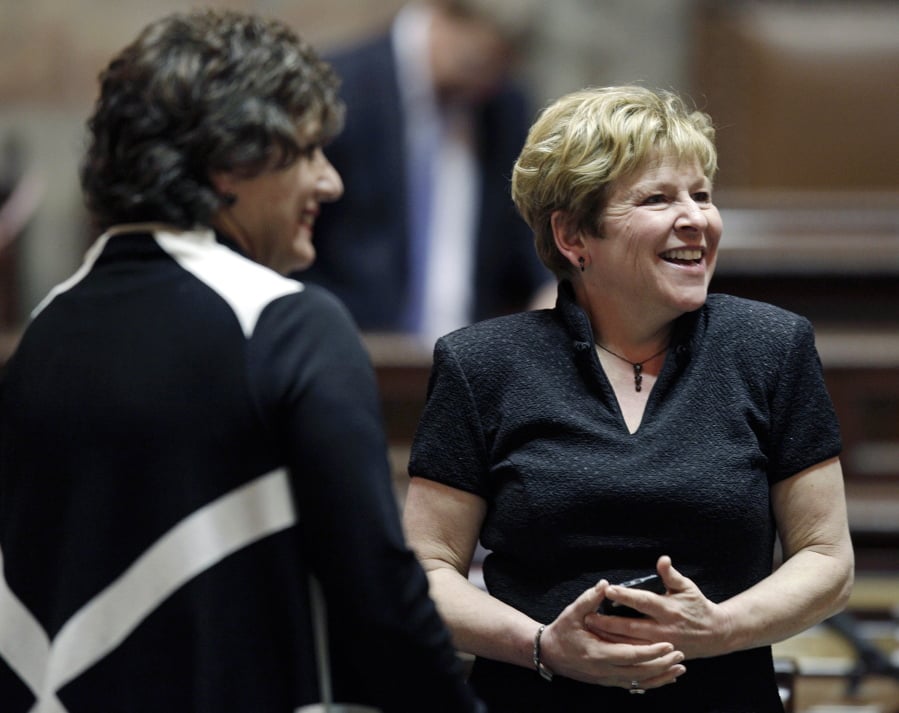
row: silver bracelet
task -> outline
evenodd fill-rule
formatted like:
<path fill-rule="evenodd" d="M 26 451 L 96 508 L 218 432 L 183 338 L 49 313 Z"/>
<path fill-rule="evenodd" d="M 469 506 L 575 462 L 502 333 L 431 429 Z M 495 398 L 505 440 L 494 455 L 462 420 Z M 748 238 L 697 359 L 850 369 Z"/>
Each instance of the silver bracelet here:
<path fill-rule="evenodd" d="M 542 663 L 541 656 L 541 651 L 540 647 L 542 634 L 547 626 L 545 625 L 540 625 L 534 637 L 533 658 L 534 665 L 536 670 L 541 677 L 547 681 L 552 681 L 553 677 L 553 672 Z"/>

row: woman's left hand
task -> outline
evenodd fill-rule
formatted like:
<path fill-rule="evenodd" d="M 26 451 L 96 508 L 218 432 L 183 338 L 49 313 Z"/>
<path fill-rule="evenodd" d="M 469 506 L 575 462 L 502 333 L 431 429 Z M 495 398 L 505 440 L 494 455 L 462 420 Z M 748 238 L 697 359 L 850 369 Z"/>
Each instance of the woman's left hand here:
<path fill-rule="evenodd" d="M 633 618 L 595 614 L 588 615 L 585 620 L 586 628 L 607 640 L 624 643 L 670 642 L 689 659 L 717 655 L 728 651 L 727 640 L 731 626 L 728 615 L 723 608 L 706 598 L 696 584 L 676 570 L 669 556 L 661 556 L 657 564 L 657 570 L 667 590 L 664 595 L 611 585 L 606 592 L 607 597 L 643 613 L 646 618 Z"/>

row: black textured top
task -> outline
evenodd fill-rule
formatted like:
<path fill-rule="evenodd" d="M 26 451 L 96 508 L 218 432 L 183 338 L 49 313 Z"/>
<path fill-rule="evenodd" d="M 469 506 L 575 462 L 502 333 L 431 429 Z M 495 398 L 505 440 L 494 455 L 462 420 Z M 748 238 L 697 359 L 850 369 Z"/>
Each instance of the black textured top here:
<path fill-rule="evenodd" d="M 597 355 L 588 316 L 575 304 L 570 284 L 562 283 L 556 308 L 499 318 L 457 331 L 437 341 L 427 403 L 412 449 L 410 472 L 482 496 L 489 504 L 480 539 L 491 552 L 484 563 L 485 584 L 495 596 L 540 621 L 551 622 L 578 595 L 601 578 L 616 582 L 653 571 L 656 559 L 664 553 L 714 601 L 722 601 L 753 585 L 771 572 L 775 535 L 769 496 L 770 485 L 840 453 L 839 427 L 826 389 L 810 323 L 805 318 L 769 305 L 724 295 L 710 295 L 704 307 L 678 319 L 665 363 L 649 397 L 639 430 L 629 433 Z M 688 662 L 688 672 L 674 685 L 650 692 L 639 705 L 623 691 L 563 681 L 531 691 L 539 677 L 525 669 L 478 660 L 473 680 L 485 693 L 490 710 L 577 710 L 575 700 L 549 698 L 546 709 L 538 706 L 541 696 L 568 689 L 588 707 L 614 701 L 626 711 L 657 704 L 670 710 L 779 710 L 768 648 L 720 658 L 739 659 L 714 676 L 734 676 L 720 692 L 723 707 L 702 707 L 717 688 L 704 678 L 699 662 Z M 735 681 L 747 680 L 756 702 L 744 709 Z"/>

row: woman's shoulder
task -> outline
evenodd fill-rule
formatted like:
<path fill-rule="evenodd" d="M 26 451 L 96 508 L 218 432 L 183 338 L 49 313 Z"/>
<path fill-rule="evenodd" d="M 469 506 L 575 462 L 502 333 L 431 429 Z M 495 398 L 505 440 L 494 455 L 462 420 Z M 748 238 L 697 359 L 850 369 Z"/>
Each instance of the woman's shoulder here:
<path fill-rule="evenodd" d="M 263 349 L 266 345 L 273 349 L 312 349 L 316 347 L 346 350 L 346 354 L 362 351 L 360 333 L 346 306 L 330 291 L 318 285 L 295 280 L 296 291 L 287 292 L 268 303 L 259 316 L 259 324 L 252 334 L 253 341 Z"/>
<path fill-rule="evenodd" d="M 549 343 L 555 343 L 559 340 L 557 323 L 550 309 L 510 314 L 477 322 L 449 333 L 438 340 L 438 344 L 456 352 L 482 354 L 497 352 L 530 350 Z"/>
<path fill-rule="evenodd" d="M 476 375 L 488 375 L 491 379 L 501 374 L 541 373 L 547 363 L 565 359 L 565 351 L 571 347 L 566 345 L 566 336 L 550 309 L 512 314 L 478 322 L 450 333 L 437 340 L 434 350 L 434 364 L 442 365 L 449 361 L 454 363 L 472 378 Z"/>
<path fill-rule="evenodd" d="M 707 337 L 717 344 L 749 356 L 792 348 L 802 341 L 814 345 L 814 332 L 810 321 L 802 315 L 770 303 L 724 294 L 710 294 L 704 308 L 703 328 Z"/>
<path fill-rule="evenodd" d="M 720 293 L 713 293 L 708 295 L 705 307 L 706 314 L 710 324 L 723 327 L 734 327 L 749 330 L 761 327 L 767 331 L 774 330 L 784 330 L 793 331 L 798 325 L 808 323 L 807 319 L 799 314 L 773 304 L 741 297 Z"/>
<path fill-rule="evenodd" d="M 273 302 L 269 311 L 276 321 L 282 321 L 288 329 L 304 328 L 309 329 L 316 324 L 325 334 L 337 331 L 349 331 L 355 334 L 359 331 L 347 307 L 336 295 L 323 286 L 298 280 L 296 292 L 285 294 L 278 302 Z"/>

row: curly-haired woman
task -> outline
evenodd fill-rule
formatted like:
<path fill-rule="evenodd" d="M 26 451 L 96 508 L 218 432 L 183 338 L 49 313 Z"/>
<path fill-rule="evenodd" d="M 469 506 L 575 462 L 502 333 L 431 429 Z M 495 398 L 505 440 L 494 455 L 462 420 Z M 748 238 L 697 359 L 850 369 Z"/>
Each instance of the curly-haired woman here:
<path fill-rule="evenodd" d="M 337 78 L 307 45 L 283 24 L 233 12 L 174 14 L 150 25 L 107 66 L 93 116 L 81 183 L 101 234 L 79 270 L 39 304 L 4 377 L 0 414 L 0 694 L 4 711 L 289 712 L 319 699 L 309 578 L 318 582 L 327 605 L 335 697 L 394 711 L 470 711 L 480 709 L 458 673 L 450 638 L 427 594 L 426 577 L 404 541 L 391 485 L 373 370 L 344 307 L 323 290 L 283 277 L 314 260 L 313 229 L 319 206 L 342 195 L 341 179 L 323 154 L 323 146 L 341 127 L 343 108 L 336 94 Z"/>

